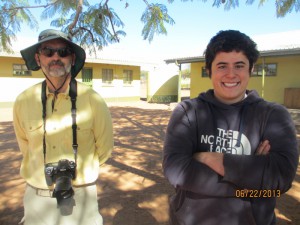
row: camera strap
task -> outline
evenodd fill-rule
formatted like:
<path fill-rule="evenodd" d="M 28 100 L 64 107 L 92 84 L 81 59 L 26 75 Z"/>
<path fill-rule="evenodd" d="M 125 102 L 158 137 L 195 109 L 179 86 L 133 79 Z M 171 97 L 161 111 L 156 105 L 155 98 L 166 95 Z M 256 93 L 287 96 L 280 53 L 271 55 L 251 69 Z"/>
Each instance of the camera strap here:
<path fill-rule="evenodd" d="M 71 99 L 71 103 L 72 107 L 71 106 L 72 125 L 72 129 L 73 141 L 72 145 L 74 154 L 75 162 L 77 165 L 77 152 L 78 148 L 77 139 L 77 125 L 76 121 L 77 111 L 76 105 L 77 93 L 77 82 L 75 78 L 71 78 L 70 84 L 69 95 Z M 42 83 L 42 92 L 41 96 L 42 104 L 42 108 L 43 128 L 44 126 L 43 135 L 43 145 L 44 165 L 46 162 L 46 103 L 47 99 L 46 92 L 47 84 L 46 86 L 46 81 L 45 79 Z"/>

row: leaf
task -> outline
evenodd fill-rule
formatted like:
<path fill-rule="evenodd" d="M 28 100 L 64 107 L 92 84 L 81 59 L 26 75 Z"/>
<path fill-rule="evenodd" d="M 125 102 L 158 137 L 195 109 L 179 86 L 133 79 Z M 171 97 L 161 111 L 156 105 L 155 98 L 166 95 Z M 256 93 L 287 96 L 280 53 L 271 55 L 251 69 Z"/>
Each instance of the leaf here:
<path fill-rule="evenodd" d="M 144 24 L 144 26 L 142 30 L 142 35 L 144 40 L 148 39 L 150 43 L 153 39 L 155 34 L 163 34 L 167 35 L 167 31 L 165 27 L 165 23 L 172 25 L 176 22 L 168 15 L 168 11 L 165 5 L 159 4 L 149 4 L 146 9 L 142 15 L 141 20 Z"/>

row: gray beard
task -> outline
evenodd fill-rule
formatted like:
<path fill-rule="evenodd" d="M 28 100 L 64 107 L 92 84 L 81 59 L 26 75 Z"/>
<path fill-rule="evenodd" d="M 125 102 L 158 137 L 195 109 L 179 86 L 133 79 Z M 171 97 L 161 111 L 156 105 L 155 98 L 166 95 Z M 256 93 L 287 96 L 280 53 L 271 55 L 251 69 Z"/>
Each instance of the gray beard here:
<path fill-rule="evenodd" d="M 49 76 L 54 77 L 62 77 L 70 73 L 71 69 L 71 64 L 63 68 L 61 68 L 61 69 L 49 70 Z"/>

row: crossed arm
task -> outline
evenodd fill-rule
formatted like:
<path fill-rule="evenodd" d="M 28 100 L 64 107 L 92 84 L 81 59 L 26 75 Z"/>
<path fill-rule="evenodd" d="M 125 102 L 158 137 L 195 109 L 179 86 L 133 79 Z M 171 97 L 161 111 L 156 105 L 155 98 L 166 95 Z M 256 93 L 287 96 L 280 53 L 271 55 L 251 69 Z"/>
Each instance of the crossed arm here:
<path fill-rule="evenodd" d="M 193 158 L 209 167 L 217 173 L 222 176 L 226 175 L 225 174 L 225 172 L 223 162 L 224 154 L 220 153 L 212 152 L 198 152 L 193 155 Z M 267 155 L 269 152 L 271 148 L 270 144 L 268 140 L 264 140 L 266 141 L 261 142 L 256 151 L 256 155 Z"/>

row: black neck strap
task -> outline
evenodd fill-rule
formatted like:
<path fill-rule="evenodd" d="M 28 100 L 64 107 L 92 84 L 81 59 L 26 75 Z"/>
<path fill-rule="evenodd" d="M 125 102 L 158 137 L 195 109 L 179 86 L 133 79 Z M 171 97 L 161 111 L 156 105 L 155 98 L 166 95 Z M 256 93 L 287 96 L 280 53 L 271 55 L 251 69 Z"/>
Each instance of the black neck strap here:
<path fill-rule="evenodd" d="M 70 95 L 72 106 L 71 108 L 72 124 L 73 144 L 72 145 L 74 154 L 75 162 L 76 164 L 77 162 L 77 152 L 78 148 L 77 139 L 77 131 L 76 114 L 77 110 L 76 108 L 77 88 L 77 83 L 76 81 L 73 77 L 70 82 L 69 97 Z M 47 86 L 46 84 L 46 80 L 44 80 L 42 84 L 42 92 L 41 96 L 42 104 L 42 114 L 44 131 L 43 138 L 43 147 L 44 161 L 44 165 L 46 162 L 46 103 L 47 99 L 46 90 Z"/>

